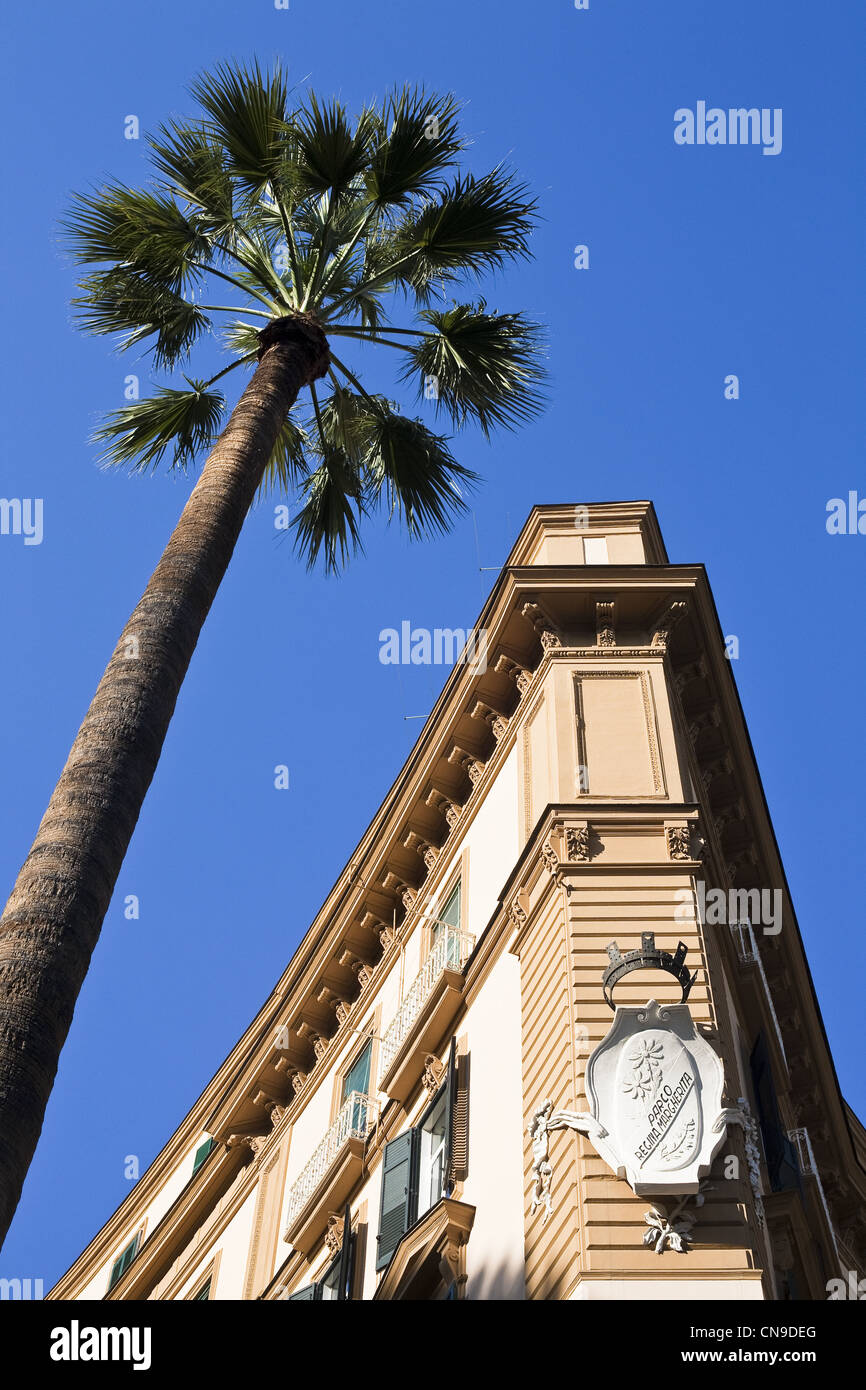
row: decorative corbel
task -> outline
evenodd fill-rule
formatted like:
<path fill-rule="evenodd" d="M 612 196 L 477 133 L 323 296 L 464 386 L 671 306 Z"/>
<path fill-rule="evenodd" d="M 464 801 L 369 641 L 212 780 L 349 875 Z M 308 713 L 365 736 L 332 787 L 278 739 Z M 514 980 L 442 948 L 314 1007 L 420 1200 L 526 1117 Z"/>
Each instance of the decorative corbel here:
<path fill-rule="evenodd" d="M 562 647 L 561 631 L 538 601 L 528 601 L 521 607 L 521 614 L 533 627 L 545 651 Z"/>
<path fill-rule="evenodd" d="M 651 642 L 652 647 L 665 651 L 668 645 L 673 628 L 684 616 L 688 610 L 687 600 L 675 599 L 667 603 L 656 620 L 652 629 Z"/>
<path fill-rule="evenodd" d="M 453 766 L 458 766 L 464 769 L 474 788 L 484 771 L 485 764 L 472 753 L 455 744 L 446 761 Z"/>
<path fill-rule="evenodd" d="M 490 728 L 495 740 L 499 741 L 508 728 L 508 719 L 499 711 L 491 707 L 482 701 L 477 701 L 470 712 L 470 717 L 483 721 Z"/>
<path fill-rule="evenodd" d="M 422 1082 L 426 1091 L 432 1096 L 439 1088 L 443 1081 L 446 1069 L 442 1062 L 433 1054 L 426 1054 Z"/>
<path fill-rule="evenodd" d="M 532 673 L 529 669 L 503 653 L 497 657 L 494 668 L 497 673 L 506 675 L 515 685 L 521 698 L 532 680 Z"/>
<path fill-rule="evenodd" d="M 611 648 L 617 645 L 615 626 L 616 604 L 614 599 L 604 599 L 596 602 L 596 621 L 597 643 L 599 647 Z"/>

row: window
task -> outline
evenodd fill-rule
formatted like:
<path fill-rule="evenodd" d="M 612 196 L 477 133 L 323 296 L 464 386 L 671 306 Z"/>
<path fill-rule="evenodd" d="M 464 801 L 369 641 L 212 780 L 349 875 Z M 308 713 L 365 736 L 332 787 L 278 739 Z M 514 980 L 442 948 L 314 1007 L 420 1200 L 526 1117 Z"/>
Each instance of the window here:
<path fill-rule="evenodd" d="M 141 1239 L 142 1232 L 139 1231 L 121 1253 L 112 1266 L 108 1288 L 109 1293 L 130 1266 L 138 1251 Z"/>
<path fill-rule="evenodd" d="M 208 1277 L 204 1284 L 197 1291 L 192 1297 L 191 1301 L 209 1301 L 210 1299 L 212 1284 L 212 1278 Z"/>
<path fill-rule="evenodd" d="M 327 1268 L 321 1278 L 314 1283 L 303 1287 L 289 1296 L 286 1301 L 350 1301 L 354 1272 L 355 1242 L 356 1238 L 351 1229 L 351 1218 L 348 1204 L 344 1213 L 342 1246 L 337 1256 Z"/>
<path fill-rule="evenodd" d="M 341 1107 L 353 1092 L 366 1096 L 369 1092 L 372 1050 L 372 1039 L 370 1039 L 349 1070 L 343 1078 L 340 1100 Z"/>
<path fill-rule="evenodd" d="M 770 1063 L 769 1053 L 764 1035 L 760 1034 L 755 1043 L 750 1060 L 752 1079 L 770 1184 L 773 1192 L 792 1190 L 802 1191 L 799 1164 L 795 1150 L 782 1125 L 778 1105 L 778 1100 Z"/>
<path fill-rule="evenodd" d="M 445 1087 L 434 1104 L 420 1124 L 419 1153 L 418 1218 L 438 1201 L 445 1192 L 448 1139 L 447 1133 L 448 1107 Z"/>
<path fill-rule="evenodd" d="M 584 537 L 584 558 L 586 564 L 607 564 L 609 561 L 606 537 Z"/>
<path fill-rule="evenodd" d="M 449 1195 L 453 1186 L 452 1159 L 457 1150 L 464 1151 L 466 1122 L 465 1086 L 459 1087 L 455 1040 L 453 1039 L 446 1080 L 417 1125 L 386 1145 L 383 1158 L 383 1171 L 376 1269 L 382 1269 L 388 1264 L 401 1239 L 411 1227 L 445 1196 Z"/>
<path fill-rule="evenodd" d="M 216 1146 L 216 1141 L 212 1138 L 207 1138 L 197 1149 L 195 1153 L 192 1174 L 193 1177 Z"/>
<path fill-rule="evenodd" d="M 447 931 L 449 937 L 446 951 L 447 959 L 444 963 L 455 966 L 459 960 L 459 942 L 457 938 L 461 924 L 461 881 L 458 880 L 439 912 L 433 926 L 431 938 L 431 952 Z M 448 933 L 449 926 L 452 930 Z"/>

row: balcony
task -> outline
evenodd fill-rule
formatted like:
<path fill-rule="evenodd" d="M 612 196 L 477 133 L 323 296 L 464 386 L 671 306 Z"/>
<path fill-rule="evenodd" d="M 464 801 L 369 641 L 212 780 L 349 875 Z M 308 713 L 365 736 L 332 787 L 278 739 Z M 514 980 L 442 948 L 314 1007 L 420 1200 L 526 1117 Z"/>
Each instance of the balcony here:
<path fill-rule="evenodd" d="M 438 1049 L 461 1004 L 463 983 L 463 970 L 475 946 L 475 938 L 449 927 L 438 936 L 419 973 L 402 1000 L 395 1018 L 384 1036 L 382 1047 L 382 1069 L 380 1088 L 385 1094 L 405 1104 L 422 1073 L 425 1054 Z"/>
<path fill-rule="evenodd" d="M 368 1095 L 353 1092 L 345 1101 L 334 1122 L 291 1188 L 283 1239 L 309 1257 L 326 1228 L 330 1211 L 342 1207 L 361 1175 L 366 1139 L 378 1120 L 379 1103 Z"/>

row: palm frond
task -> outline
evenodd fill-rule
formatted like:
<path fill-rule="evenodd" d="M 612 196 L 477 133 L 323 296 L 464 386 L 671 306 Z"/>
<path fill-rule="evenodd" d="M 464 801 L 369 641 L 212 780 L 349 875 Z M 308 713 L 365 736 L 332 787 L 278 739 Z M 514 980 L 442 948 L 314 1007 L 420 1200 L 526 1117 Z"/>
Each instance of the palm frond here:
<path fill-rule="evenodd" d="M 238 63 L 217 65 L 211 72 L 204 73 L 193 83 L 191 91 L 208 116 L 207 128 L 225 150 L 229 171 L 250 198 L 258 197 L 271 179 L 279 179 L 285 160 L 284 144 L 288 131 L 288 86 L 280 65 L 276 64 L 269 73 L 262 73 L 258 60 L 248 67 Z"/>
<path fill-rule="evenodd" d="M 153 397 L 132 403 L 110 414 L 93 436 L 94 441 L 108 444 L 101 461 L 106 465 L 128 466 L 134 473 L 157 467 L 168 449 L 172 450 L 171 467 L 186 468 L 202 452 L 210 448 L 217 435 L 225 403 L 222 393 L 207 390 L 204 383 L 187 378 L 190 389 L 185 391 L 164 387 L 158 389 Z"/>
<path fill-rule="evenodd" d="M 422 89 L 407 86 L 389 95 L 384 104 L 381 123 L 376 132 L 366 174 L 367 192 L 372 202 L 381 209 L 405 207 L 414 196 L 430 193 L 440 186 L 445 171 L 455 163 L 456 156 L 467 143 L 458 136 L 458 105 L 452 95 L 429 95 Z"/>
<path fill-rule="evenodd" d="M 187 216 L 171 196 L 138 189 L 129 189 L 115 182 L 92 194 L 73 194 L 71 211 L 61 224 L 67 244 L 77 264 L 107 263 L 126 267 L 175 289 L 179 288 L 189 276 L 198 274 L 190 264 L 193 259 L 206 260 L 211 256 L 211 246 L 203 225 L 193 216 Z"/>
<path fill-rule="evenodd" d="M 364 510 L 363 483 L 357 468 L 348 457 L 339 450 L 326 448 L 319 466 L 304 482 L 304 505 L 293 521 L 296 550 L 305 560 L 308 568 L 312 569 L 321 553 L 326 571 L 335 572 L 361 548 L 360 522 Z"/>
<path fill-rule="evenodd" d="M 173 367 L 183 360 L 196 340 L 209 326 L 209 319 L 197 305 L 173 290 L 129 270 L 119 268 L 95 273 L 83 278 L 79 286 L 82 294 L 71 301 L 77 320 L 85 330 L 100 335 L 117 333 L 122 335 L 120 349 L 124 350 L 155 335 L 157 340 L 151 345 L 155 366 Z"/>
<path fill-rule="evenodd" d="M 356 179 L 367 169 L 369 150 L 375 127 L 373 115 L 368 109 L 363 109 L 353 128 L 345 108 L 335 100 L 321 103 L 312 92 L 293 120 L 293 131 L 299 153 L 299 174 L 309 192 L 321 194 L 331 192 L 339 197 L 353 189 Z"/>
<path fill-rule="evenodd" d="M 220 335 L 226 348 L 240 356 L 246 355 L 252 352 L 257 352 L 261 346 L 259 331 L 254 325 L 241 320 L 237 320 L 225 326 Z"/>
<path fill-rule="evenodd" d="M 199 210 L 201 223 L 213 237 L 231 242 L 234 234 L 235 216 L 231 178 L 223 149 L 202 123 L 185 124 L 174 123 L 160 127 L 155 135 L 148 137 L 154 164 L 169 182 L 175 193 Z"/>
<path fill-rule="evenodd" d="M 513 429 L 537 415 L 544 406 L 544 397 L 540 388 L 546 376 L 540 364 L 542 337 L 540 328 L 520 314 L 487 313 L 484 300 L 476 304 L 457 305 L 445 311 L 425 310 L 418 315 L 433 331 L 411 342 L 406 350 L 408 361 L 402 373 L 402 380 L 416 383 L 418 398 L 434 399 L 437 412 L 445 411 L 457 427 L 474 418 L 487 437 L 494 426 Z"/>
<path fill-rule="evenodd" d="M 460 489 L 478 481 L 477 475 L 457 462 L 450 451 L 445 438 L 432 432 L 419 420 L 403 416 L 390 410 L 370 411 L 363 420 L 365 450 L 364 457 L 369 498 L 386 502 L 390 517 L 399 517 L 412 537 L 447 532 L 456 516 L 467 509 Z"/>
<path fill-rule="evenodd" d="M 426 296 L 433 278 L 453 280 L 467 275 L 476 276 L 499 269 L 509 260 L 529 256 L 529 240 L 537 220 L 535 202 L 527 197 L 526 188 L 504 170 L 498 169 L 480 178 L 470 175 L 458 179 L 396 228 L 393 249 L 399 258 L 409 258 L 400 272 L 400 280 L 422 297 Z"/>

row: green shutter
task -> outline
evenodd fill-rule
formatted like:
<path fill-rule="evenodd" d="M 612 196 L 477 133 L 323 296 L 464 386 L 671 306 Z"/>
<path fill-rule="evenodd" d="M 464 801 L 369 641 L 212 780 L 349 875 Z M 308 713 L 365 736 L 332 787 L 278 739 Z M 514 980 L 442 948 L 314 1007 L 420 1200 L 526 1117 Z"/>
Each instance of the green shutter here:
<path fill-rule="evenodd" d="M 194 1162 L 192 1172 L 193 1177 L 205 1161 L 216 1145 L 216 1141 L 212 1138 L 208 1138 L 197 1149 L 194 1156 Z"/>
<path fill-rule="evenodd" d="M 352 1231 L 350 1206 L 346 1204 L 344 1211 L 343 1232 L 341 1248 L 339 1258 L 339 1275 L 338 1298 L 342 1301 L 347 1301 L 351 1299 L 351 1288 L 353 1268 L 354 1240 Z"/>
<path fill-rule="evenodd" d="M 124 1250 L 113 1264 L 110 1276 L 108 1291 L 112 1289 L 120 1279 L 132 1262 L 138 1251 L 141 1233 L 139 1232 Z"/>
<path fill-rule="evenodd" d="M 378 1242 L 376 1268 L 381 1269 L 389 1262 L 400 1240 L 412 1221 L 414 1174 L 417 1146 L 416 1131 L 409 1130 L 386 1145 L 384 1154 Z"/>
<path fill-rule="evenodd" d="M 316 1301 L 320 1298 L 318 1284 L 311 1284 L 302 1288 L 296 1292 L 288 1296 L 287 1301 Z"/>

